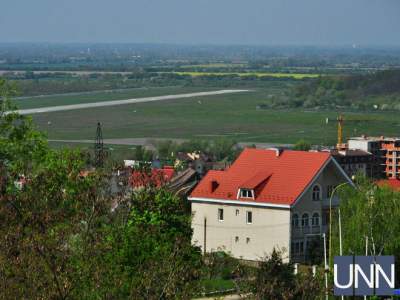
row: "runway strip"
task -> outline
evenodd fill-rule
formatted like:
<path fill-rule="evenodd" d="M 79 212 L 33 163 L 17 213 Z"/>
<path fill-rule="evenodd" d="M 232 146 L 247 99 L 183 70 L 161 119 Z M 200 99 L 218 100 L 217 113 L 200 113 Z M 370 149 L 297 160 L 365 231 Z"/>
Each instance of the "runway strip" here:
<path fill-rule="evenodd" d="M 66 105 L 46 107 L 27 109 L 17 110 L 16 112 L 22 115 L 29 115 L 33 114 L 53 112 L 62 111 L 77 110 L 81 109 L 102 107 L 111 106 L 131 104 L 138 103 L 158 101 L 172 100 L 189 98 L 216 95 L 230 94 L 237 93 L 247 92 L 250 90 L 220 90 L 216 91 L 202 92 L 193 93 L 170 95 L 150 97 L 137 98 L 122 100 L 105 101 L 101 102 L 76 104 L 70 105 Z"/>

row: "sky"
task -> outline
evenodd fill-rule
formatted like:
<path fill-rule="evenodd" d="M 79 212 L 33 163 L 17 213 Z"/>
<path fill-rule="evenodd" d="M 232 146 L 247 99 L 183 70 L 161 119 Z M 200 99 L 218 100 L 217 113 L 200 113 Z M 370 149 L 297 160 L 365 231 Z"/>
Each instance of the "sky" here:
<path fill-rule="evenodd" d="M 329 46 L 352 45 L 368 45 L 375 46 L 400 45 L 400 0 L 0 0 L 0 42 L 71 42 L 143 43 L 202 44 L 278 45 L 320 45 Z"/>

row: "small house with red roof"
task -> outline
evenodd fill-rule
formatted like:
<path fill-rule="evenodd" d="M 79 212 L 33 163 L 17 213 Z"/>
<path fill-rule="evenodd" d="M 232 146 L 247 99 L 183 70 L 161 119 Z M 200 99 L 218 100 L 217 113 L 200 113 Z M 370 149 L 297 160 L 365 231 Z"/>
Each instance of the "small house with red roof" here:
<path fill-rule="evenodd" d="M 134 189 L 141 188 L 147 186 L 152 186 L 159 187 L 163 186 L 169 182 L 173 178 L 175 171 L 172 166 L 165 166 L 159 170 L 154 168 L 148 171 L 144 170 L 133 170 L 129 180 L 130 186 Z"/>
<path fill-rule="evenodd" d="M 188 197 L 192 205 L 192 213 L 193 243 L 201 247 L 206 252 L 222 250 L 229 252 L 235 257 L 247 260 L 258 260 L 272 252 L 273 248 L 285 249 L 288 256 L 294 262 L 309 261 L 315 246 L 321 239 L 322 234 L 326 232 L 330 205 L 337 206 L 339 202 L 338 196 L 332 195 L 335 186 L 345 182 L 354 185 L 351 180 L 329 152 L 313 152 L 270 149 L 249 149 L 244 150 L 234 163 L 226 171 L 209 171 Z"/>

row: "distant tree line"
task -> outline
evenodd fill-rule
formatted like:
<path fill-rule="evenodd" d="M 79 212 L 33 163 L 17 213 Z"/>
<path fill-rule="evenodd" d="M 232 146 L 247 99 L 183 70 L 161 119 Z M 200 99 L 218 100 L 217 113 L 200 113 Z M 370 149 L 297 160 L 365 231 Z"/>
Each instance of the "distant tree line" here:
<path fill-rule="evenodd" d="M 272 97 L 266 101 L 258 105 L 258 109 L 279 108 L 295 108 L 318 109 L 335 109 L 374 110 L 400 110 L 400 70 L 388 70 L 373 73 L 360 75 L 354 74 L 330 76 L 321 76 L 315 79 L 310 79 L 295 85 L 291 85 L 291 89 L 283 91 L 282 95 Z"/>
<path fill-rule="evenodd" d="M 209 75 L 194 77 L 187 75 L 139 70 L 124 74 L 107 74 L 97 73 L 73 75 L 66 73 L 34 73 L 30 70 L 24 74 L 16 74 L 10 73 L 6 75 L 8 79 L 17 84 L 19 93 L 18 96 L 32 96 L 52 94 L 74 93 L 95 91 L 137 88 L 166 87 L 172 86 L 181 87 L 209 87 L 216 88 L 259 87 L 263 88 L 273 82 L 284 85 L 288 83 L 299 82 L 300 80 L 289 78 L 280 78 L 269 76 L 241 76 L 233 74 L 221 75 Z"/>
<path fill-rule="evenodd" d="M 294 87 L 293 96 L 295 105 L 302 103 L 302 107 L 315 107 L 317 106 L 327 108 L 350 107 L 358 109 L 393 109 L 400 110 L 400 70 L 390 70 L 386 71 L 382 71 L 370 74 L 360 75 L 334 76 L 322 76 L 315 80 Z"/>

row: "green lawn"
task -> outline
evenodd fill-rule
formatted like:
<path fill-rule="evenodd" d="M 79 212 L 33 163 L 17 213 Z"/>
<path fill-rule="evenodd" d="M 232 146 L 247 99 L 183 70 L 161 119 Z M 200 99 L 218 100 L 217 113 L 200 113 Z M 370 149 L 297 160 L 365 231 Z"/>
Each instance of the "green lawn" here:
<path fill-rule="evenodd" d="M 316 144 L 334 144 L 336 140 L 336 127 L 334 123 L 326 125 L 324 120 L 328 117 L 333 119 L 337 116 L 337 112 L 310 112 L 298 110 L 257 110 L 256 106 L 261 103 L 266 103 L 271 96 L 282 93 L 282 88 L 276 85 L 269 88 L 257 89 L 251 92 L 245 93 L 176 100 L 98 108 L 40 114 L 33 115 L 33 119 L 40 128 L 48 133 L 49 139 L 93 139 L 98 121 L 103 124 L 103 138 L 152 137 L 175 138 L 210 138 L 227 137 L 246 142 L 262 142 L 293 143 L 302 138 Z M 371 120 L 362 122 L 345 124 L 344 137 L 363 134 L 374 135 L 399 135 L 400 123 L 397 113 L 384 112 L 386 113 L 345 113 L 345 117 L 358 118 Z"/>

